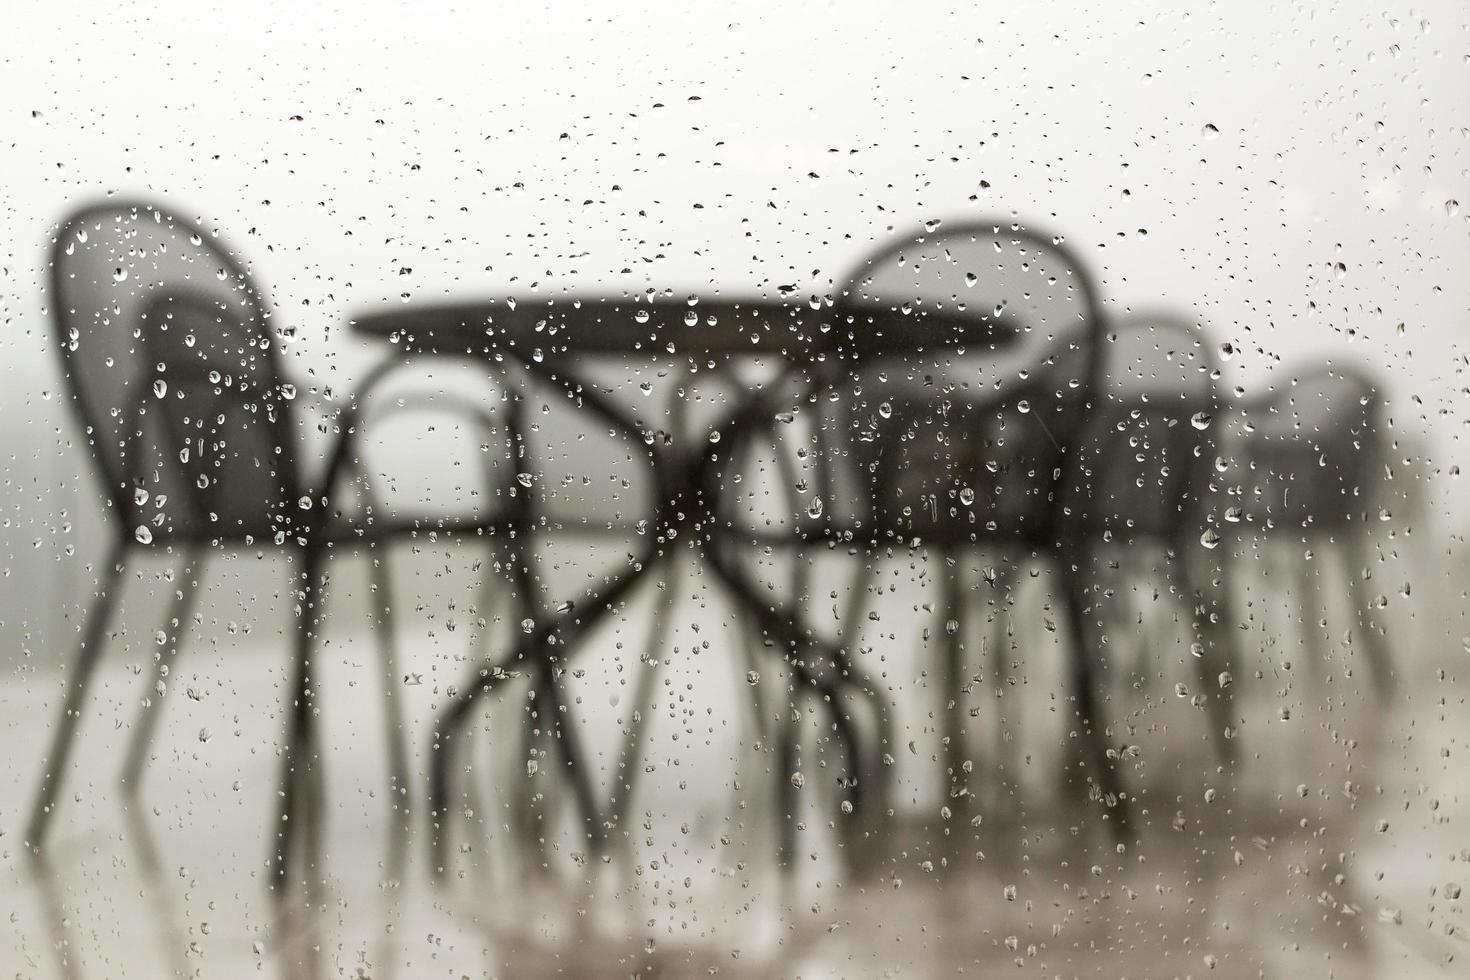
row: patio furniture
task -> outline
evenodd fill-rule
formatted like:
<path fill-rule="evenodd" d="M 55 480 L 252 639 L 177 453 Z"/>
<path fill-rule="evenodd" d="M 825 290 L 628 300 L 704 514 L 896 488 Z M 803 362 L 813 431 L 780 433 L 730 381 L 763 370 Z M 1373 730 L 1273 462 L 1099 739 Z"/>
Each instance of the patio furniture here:
<path fill-rule="evenodd" d="M 847 357 L 824 364 L 823 388 L 804 427 L 782 426 L 786 444 L 772 464 L 783 468 L 788 489 L 785 546 L 803 548 L 839 542 L 861 553 L 837 650 L 843 670 L 864 677 L 852 655 L 877 554 L 889 547 L 923 546 L 939 556 L 940 594 L 935 611 L 940 649 L 941 726 L 949 807 L 965 812 L 971 799 L 965 725 L 957 700 L 964 685 L 961 643 L 970 609 L 959 580 L 963 554 L 998 550 L 1014 565 L 1040 558 L 1052 563 L 1067 614 L 1069 687 L 1085 780 L 1067 780 L 1099 801 L 1115 835 L 1126 831 L 1128 808 L 1104 707 L 1102 652 L 1086 607 L 1093 544 L 1079 526 L 1094 492 L 1095 475 L 1083 465 L 1090 414 L 1097 410 L 1102 381 L 1104 323 L 1091 277 L 1062 239 L 1007 219 L 984 219 L 907 236 L 872 251 L 836 298 L 838 311 L 879 310 L 899 319 L 951 318 L 970 322 L 967 334 L 954 331 L 901 347 L 888 342 L 874 314 L 849 316 L 838 344 Z M 799 599 L 810 586 L 804 563 L 799 561 L 789 589 Z M 891 724 L 877 704 L 879 742 L 892 746 Z M 883 769 L 859 775 L 887 795 Z M 798 486 L 816 499 L 810 507 L 799 504 Z"/>
<path fill-rule="evenodd" d="M 1343 569 L 1348 603 L 1357 620 L 1355 649 L 1364 656 L 1373 685 L 1383 695 L 1394 688 L 1393 656 L 1368 586 L 1374 570 L 1369 527 L 1386 517 L 1388 501 L 1386 428 L 1378 385 L 1369 373 L 1355 366 L 1331 364 L 1311 368 L 1276 390 L 1226 406 L 1228 469 L 1220 478 L 1230 494 L 1220 516 L 1231 541 L 1254 531 L 1268 541 L 1290 542 L 1296 577 L 1299 616 L 1311 659 L 1319 665 L 1329 658 L 1325 625 L 1314 601 L 1320 587 L 1308 557 L 1320 550 L 1323 558 L 1336 551 Z"/>
<path fill-rule="evenodd" d="M 1083 445 L 1083 465 L 1090 474 L 1087 501 L 1069 501 L 1069 508 L 1076 516 L 1074 533 L 1089 536 L 1099 556 L 1158 555 L 1170 589 L 1187 605 L 1194 639 L 1189 651 L 1196 680 L 1191 698 L 1209 714 L 1211 743 L 1220 761 L 1234 762 L 1229 667 L 1239 663 L 1229 566 L 1221 545 L 1214 465 L 1221 452 L 1221 403 L 1216 383 L 1220 372 L 1215 352 L 1201 324 L 1173 313 L 1144 311 L 1117 316 L 1109 323 L 1103 391 L 1098 408 L 1088 418 Z M 1149 657 L 1161 651 L 1143 649 L 1135 673 L 1145 682 Z M 1111 576 L 1097 567 L 1099 586 Z M 1096 594 L 1094 605 L 1105 605 L 1104 597 Z"/>
<path fill-rule="evenodd" d="M 636 479 L 649 489 L 642 507 L 597 524 L 576 513 L 546 517 L 552 507 L 544 498 L 539 505 L 547 527 L 598 535 L 637 529 L 636 549 L 553 616 L 536 621 L 503 662 L 479 664 L 439 718 L 431 793 L 440 871 L 451 828 L 465 797 L 452 781 L 456 744 L 477 705 L 510 677 L 504 664 L 526 662 L 551 675 L 565 669 L 594 628 L 688 543 L 738 609 L 779 652 L 802 687 L 813 692 L 827 718 L 839 756 L 835 777 L 851 824 L 865 817 L 866 788 L 858 777 L 876 752 L 851 719 L 868 695 L 841 670 L 839 652 L 811 635 L 794 609 L 774 601 L 725 550 L 720 500 L 727 496 L 728 448 L 762 436 L 785 409 L 808 398 L 844 354 L 841 323 L 860 314 L 891 348 L 907 350 L 995 332 L 969 317 L 942 312 L 916 317 L 884 307 L 837 309 L 823 303 L 756 297 L 572 296 L 551 300 L 535 297 L 475 301 L 360 315 L 354 321 L 358 332 L 390 340 L 404 353 L 480 357 L 492 371 L 518 371 L 526 386 L 540 386 L 615 439 L 642 471 Z M 588 846 L 597 853 L 620 827 L 635 765 L 620 770 L 608 804 L 591 798 L 574 726 L 560 720 L 554 735 L 581 810 Z M 702 417 L 661 423 L 645 406 L 656 381 L 692 392 L 720 388 L 723 400 L 709 402 Z"/>
<path fill-rule="evenodd" d="M 271 862 L 276 885 L 285 883 L 296 847 L 308 854 L 318 841 L 322 814 L 315 708 L 319 698 L 311 648 L 320 631 L 324 599 L 318 582 L 333 550 L 371 548 L 420 533 L 505 533 L 516 517 L 490 505 L 462 516 L 401 516 L 372 510 L 369 475 L 361 468 L 360 443 L 372 396 L 404 363 L 398 358 L 374 370 L 330 423 L 335 437 L 325 478 L 312 479 L 302 450 L 295 388 L 283 373 L 269 302 L 238 255 L 215 234 L 163 205 L 111 200 L 81 209 L 61 223 L 52 241 L 50 299 L 65 379 L 108 502 L 110 539 L 99 590 L 87 615 L 25 839 L 39 853 L 69 767 L 75 736 L 129 559 L 147 550 L 184 555 L 169 621 L 186 626 L 200 580 L 212 555 L 227 548 L 279 548 L 294 554 L 299 609 L 275 848 Z M 389 806 L 398 812 L 409 784 L 406 749 L 393 688 L 397 671 L 385 555 L 373 550 L 375 612 L 387 723 Z M 129 799 L 137 795 L 162 704 L 149 700 L 133 728 L 121 782 Z M 370 504 L 348 515 L 335 495 L 351 476 Z M 149 689 L 154 691 L 177 652 L 178 638 L 171 635 L 155 661 Z M 482 413 L 467 420 L 479 427 L 496 420 Z"/>

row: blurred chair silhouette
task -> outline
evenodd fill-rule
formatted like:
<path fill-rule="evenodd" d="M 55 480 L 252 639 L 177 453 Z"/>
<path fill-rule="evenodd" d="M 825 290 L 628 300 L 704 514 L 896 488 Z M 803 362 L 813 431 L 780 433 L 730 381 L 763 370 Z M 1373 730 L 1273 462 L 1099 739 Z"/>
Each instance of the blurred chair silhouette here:
<path fill-rule="evenodd" d="M 1103 385 L 1080 440 L 1087 498 L 1067 500 L 1066 534 L 1091 538 L 1096 557 L 1109 556 L 1109 567 L 1128 561 L 1126 572 L 1153 560 L 1141 544 L 1162 550 L 1164 576 L 1172 590 L 1188 603 L 1195 640 L 1191 650 L 1198 689 L 1192 697 L 1209 712 L 1214 750 L 1223 761 L 1233 760 L 1228 669 L 1235 660 L 1232 633 L 1234 625 L 1227 564 L 1222 560 L 1218 527 L 1210 520 L 1209 501 L 1218 450 L 1219 368 L 1202 328 L 1191 321 L 1165 313 L 1135 313 L 1113 319 L 1108 326 Z M 1145 648 L 1135 671 L 1142 682 L 1149 676 L 1148 658 L 1159 652 Z M 1109 601 L 1103 585 L 1108 575 L 1098 568 L 1095 607 Z"/>
<path fill-rule="evenodd" d="M 281 790 L 281 815 L 291 822 L 278 833 L 274 860 L 277 883 L 284 883 L 298 824 L 306 847 L 318 844 L 322 803 L 316 781 L 312 644 L 320 626 L 323 598 L 316 583 L 333 546 L 367 546 L 418 533 L 493 533 L 513 523 L 513 517 L 486 509 L 456 518 L 402 518 L 374 509 L 360 453 L 366 403 L 354 400 L 319 429 L 336 433 L 325 478 L 311 483 L 299 452 L 301 421 L 292 407 L 296 391 L 282 372 L 266 298 L 237 256 L 218 237 L 163 207 L 140 202 L 109 202 L 83 209 L 63 222 L 52 243 L 51 296 L 66 381 L 107 495 L 113 533 L 97 597 L 89 611 L 27 832 L 27 844 L 39 854 L 70 759 L 73 741 L 128 559 L 140 549 L 178 550 L 185 556 L 169 622 L 185 626 L 205 563 L 214 549 L 277 546 L 299 554 L 298 620 Z M 408 781 L 407 754 L 392 683 L 396 671 L 388 575 L 383 560 L 371 560 L 389 742 L 389 807 L 399 812 Z M 161 705 L 145 702 L 128 747 L 121 783 L 128 797 L 137 793 Z M 369 505 L 350 516 L 325 495 L 349 474 L 359 480 Z M 365 400 L 402 363 L 399 359 L 372 370 L 356 394 Z M 157 656 L 149 690 L 156 690 L 178 648 L 174 634 Z M 480 409 L 469 420 L 482 428 L 496 421 Z M 508 444 L 515 436 L 501 423 Z"/>
<path fill-rule="evenodd" d="M 1072 640 L 1068 675 L 1090 796 L 1101 801 L 1116 834 L 1128 823 L 1127 804 L 1104 710 L 1101 651 L 1086 607 L 1091 544 L 1063 511 L 1063 501 L 1090 499 L 1090 487 L 1077 442 L 1099 391 L 1103 335 L 1097 292 L 1086 270 L 1061 240 L 1006 218 L 943 228 L 882 246 L 863 261 L 834 304 L 837 356 L 827 359 L 828 376 L 805 424 L 791 419 L 772 435 L 765 466 L 786 489 L 788 512 L 771 528 L 752 528 L 754 540 L 775 546 L 844 545 L 863 556 L 842 625 L 840 670 L 856 671 L 852 656 L 866 600 L 885 548 L 924 545 L 943 557 L 937 619 L 942 625 L 942 732 L 950 807 L 963 812 L 970 804 L 965 727 L 958 702 L 965 679 L 961 642 L 967 610 L 959 556 L 978 547 L 996 548 L 1017 564 L 1045 557 L 1053 562 Z M 906 356 L 881 348 L 863 311 L 875 308 L 910 311 L 917 330 L 928 315 L 960 315 L 966 324 L 941 343 L 916 343 Z M 893 747 L 887 699 L 867 680 L 882 746 Z M 887 798 L 885 767 L 875 760 L 862 775 Z M 800 594 L 808 588 L 808 574 L 799 559 L 790 586 Z M 753 510 L 752 488 L 740 502 Z"/>
<path fill-rule="evenodd" d="M 1224 479 L 1233 500 L 1223 514 L 1224 521 L 1294 545 L 1300 617 L 1311 658 L 1318 664 L 1328 661 L 1326 620 L 1309 612 L 1309 596 L 1314 606 L 1320 582 L 1315 582 L 1308 556 L 1326 545 L 1337 545 L 1346 578 L 1348 602 L 1358 621 L 1357 636 L 1375 687 L 1382 695 L 1394 687 L 1392 658 L 1384 629 L 1375 616 L 1376 597 L 1369 597 L 1368 583 L 1372 576 L 1371 522 L 1390 517 L 1387 506 L 1385 426 L 1378 387 L 1370 375 L 1356 367 L 1333 365 L 1313 368 L 1282 389 L 1229 405 L 1230 467 Z"/>

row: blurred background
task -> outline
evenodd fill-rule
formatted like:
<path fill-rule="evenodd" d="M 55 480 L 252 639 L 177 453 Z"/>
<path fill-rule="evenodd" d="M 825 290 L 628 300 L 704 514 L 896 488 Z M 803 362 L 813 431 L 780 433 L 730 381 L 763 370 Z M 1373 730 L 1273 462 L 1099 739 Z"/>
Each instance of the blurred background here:
<path fill-rule="evenodd" d="M 0 486 L 0 728 L 11 791 L 0 808 L 6 919 L 0 965 L 16 976 L 389 976 L 923 976 L 1011 969 L 1033 976 L 1456 976 L 1466 969 L 1466 697 L 1457 678 L 1470 670 L 1470 501 L 1462 475 L 1470 388 L 1467 132 L 1470 122 L 1470 14 L 1462 4 L 1032 4 L 935 7 L 826 2 L 458 7 L 365 2 L 349 6 L 20 3 L 7 9 L 0 229 L 4 479 Z M 1057 231 L 1089 264 L 1110 317 L 1163 308 L 1204 327 L 1226 399 L 1270 398 L 1319 366 L 1356 365 L 1372 372 L 1397 503 L 1383 506 L 1369 591 L 1393 651 L 1397 685 L 1376 693 L 1347 659 L 1355 620 L 1340 587 L 1360 566 L 1314 575 L 1309 617 L 1287 567 L 1315 546 L 1226 542 L 1242 571 L 1234 626 L 1254 662 L 1236 665 L 1242 768 L 1224 773 L 1189 701 L 1188 614 L 1137 628 L 1160 652 L 1154 688 L 1117 691 L 1114 710 L 1154 738 L 1144 837 L 1121 846 L 1077 826 L 1051 777 L 1067 753 L 1057 707 L 1064 666 L 1045 587 L 984 600 L 1025 654 L 996 755 L 1010 755 L 1009 798 L 960 857 L 947 851 L 939 748 L 945 695 L 928 661 L 936 578 L 921 551 L 888 555 L 869 622 L 896 712 L 897 823 L 879 873 L 845 871 L 819 800 L 772 819 L 771 763 L 738 724 L 749 685 L 717 595 L 693 564 L 662 572 L 672 605 L 646 765 L 625 853 L 604 861 L 548 829 L 546 852 L 528 856 L 504 838 L 456 858 L 445 887 L 416 842 L 410 871 L 385 875 L 381 730 L 368 577 L 351 561 L 336 562 L 322 668 L 338 687 L 323 709 L 331 820 L 327 890 L 307 903 L 318 929 L 302 938 L 272 919 L 267 865 L 295 601 L 281 555 L 249 548 L 215 563 L 189 622 L 152 761 L 147 805 L 118 810 L 113 776 L 179 573 L 167 554 L 132 565 L 53 834 L 52 869 L 33 874 L 23 831 L 83 612 L 102 578 L 110 524 L 62 376 L 46 287 L 49 247 L 66 212 L 109 195 L 165 202 L 230 243 L 271 296 L 270 320 L 298 388 L 341 398 L 391 347 L 353 332 L 352 318 L 460 298 L 640 293 L 829 296 L 876 244 L 899 241 L 931 222 L 1001 214 Z M 474 608 L 484 549 L 425 536 L 395 550 L 401 697 L 416 787 L 430 765 L 432 723 L 497 623 Z M 399 496 L 430 510 L 460 501 L 478 441 L 430 411 L 380 435 Z M 630 697 L 626 675 L 656 603 L 641 596 L 573 679 L 589 748 L 606 772 Z M 528 766 L 516 745 L 481 765 L 490 809 L 566 808 L 496 793 Z M 583 543 L 541 546 L 553 600 L 587 577 Z M 566 418 L 541 434 L 602 481 L 619 474 L 616 451 L 574 450 Z M 772 843 L 781 819 L 807 821 L 795 873 L 773 867 Z M 462 365 L 427 368 L 434 390 L 474 391 Z M 1336 660 L 1318 670 L 1301 635 L 1318 621 Z"/>

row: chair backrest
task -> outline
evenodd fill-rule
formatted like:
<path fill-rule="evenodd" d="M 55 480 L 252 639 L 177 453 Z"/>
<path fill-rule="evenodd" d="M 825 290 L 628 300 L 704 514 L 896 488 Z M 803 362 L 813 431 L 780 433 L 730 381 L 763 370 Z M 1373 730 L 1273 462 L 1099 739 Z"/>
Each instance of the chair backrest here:
<path fill-rule="evenodd" d="M 1226 479 L 1240 488 L 1242 513 L 1258 525 L 1287 530 L 1315 527 L 1329 529 L 1364 520 L 1378 505 L 1384 458 L 1380 390 L 1370 375 L 1354 366 L 1321 366 L 1294 378 L 1287 388 L 1232 405 L 1229 414 L 1232 469 Z"/>
<path fill-rule="evenodd" d="M 290 524 L 299 489 L 289 416 L 290 387 L 283 382 L 263 296 L 236 255 L 213 234 L 164 207 L 134 202 L 108 202 L 79 211 L 61 224 L 52 243 L 51 296 L 65 376 L 108 493 L 129 534 L 146 526 L 146 537 L 259 535 Z"/>
<path fill-rule="evenodd" d="M 845 504 L 864 491 L 874 507 L 874 520 L 883 530 L 901 534 L 961 533 L 972 537 L 1023 536 L 1050 540 L 1056 528 L 1060 490 L 1077 479 L 1075 442 L 1099 381 L 1102 328 L 1095 287 L 1086 270 L 1061 239 L 1003 218 L 941 227 L 880 248 L 862 262 L 836 304 L 848 356 L 835 386 L 837 411 L 828 423 L 842 447 L 824 455 L 850 455 L 857 465 L 846 467 L 863 485 L 833 492 Z M 919 320 L 932 313 L 968 321 L 974 328 L 957 331 L 952 343 L 919 347 L 905 353 L 875 353 L 865 341 L 863 309 L 874 304 L 905 310 Z"/>
<path fill-rule="evenodd" d="M 1169 538 L 1192 529 L 1196 539 L 1203 532 L 1202 505 L 1211 482 L 1219 426 L 1218 362 L 1201 323 L 1177 314 L 1139 311 L 1111 319 L 1107 328 L 1102 383 L 1078 448 L 1086 472 L 1087 499 L 1070 501 L 1068 510 L 1078 533 L 1110 537 L 1123 543 L 1141 536 Z"/>

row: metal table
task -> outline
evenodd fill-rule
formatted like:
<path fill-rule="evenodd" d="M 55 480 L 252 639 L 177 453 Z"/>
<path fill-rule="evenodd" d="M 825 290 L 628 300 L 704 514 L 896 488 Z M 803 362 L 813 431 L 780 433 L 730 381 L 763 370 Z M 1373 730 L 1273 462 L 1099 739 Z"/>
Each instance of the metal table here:
<path fill-rule="evenodd" d="M 407 356 L 442 355 L 483 359 L 494 374 L 517 369 L 566 392 L 578 405 L 649 451 L 657 513 L 640 552 L 583 602 L 535 626 L 509 655 L 536 665 L 544 690 L 559 691 L 560 666 L 600 620 L 624 601 L 680 540 L 691 542 L 742 613 L 779 647 L 795 677 L 820 697 L 843 751 L 843 769 L 838 774 L 847 821 L 854 827 L 862 814 L 865 788 L 859 774 L 876 772 L 883 746 L 865 748 L 847 710 L 855 698 L 876 698 L 877 690 L 861 690 L 844 667 L 845 655 L 804 626 L 798 611 L 771 599 L 729 553 L 730 540 L 713 514 L 731 449 L 773 421 L 784 406 L 795 404 L 848 371 L 860 359 L 911 356 L 931 349 L 1004 345 L 1010 335 L 993 319 L 959 312 L 857 303 L 718 296 L 711 298 L 521 297 L 363 312 L 348 321 L 355 333 L 392 342 Z M 743 390 L 733 407 L 705 431 L 676 442 L 658 439 L 632 408 L 618 404 L 586 376 L 585 367 L 606 362 L 659 364 L 697 376 L 742 362 L 764 364 L 773 381 Z M 490 664 L 481 664 L 440 715 L 431 781 L 431 808 L 439 828 L 434 847 L 441 857 L 449 839 L 452 740 L 470 718 L 474 706 L 508 675 Z M 631 786 L 605 809 L 597 800 L 571 726 L 563 725 L 557 739 L 594 851 L 620 821 Z"/>

